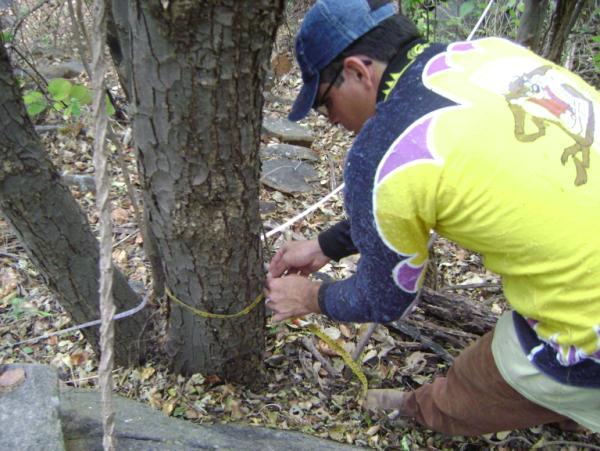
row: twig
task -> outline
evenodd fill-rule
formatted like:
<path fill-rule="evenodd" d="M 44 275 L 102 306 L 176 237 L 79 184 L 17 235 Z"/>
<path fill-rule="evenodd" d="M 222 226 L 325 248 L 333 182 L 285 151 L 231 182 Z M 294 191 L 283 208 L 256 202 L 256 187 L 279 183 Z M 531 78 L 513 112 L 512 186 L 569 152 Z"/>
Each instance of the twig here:
<path fill-rule="evenodd" d="M 41 0 L 29 10 L 27 11 L 18 18 L 15 23 L 12 30 L 12 36 L 16 36 L 20 28 L 27 17 L 39 9 L 44 5 L 50 1 L 51 0 Z"/>
<path fill-rule="evenodd" d="M 37 69 L 14 45 L 11 44 L 6 46 L 8 49 L 14 51 L 35 73 L 39 78 L 39 80 L 29 74 L 32 79 L 41 92 L 45 94 L 46 90 L 42 85 L 43 84 L 47 87 L 48 83 L 46 79 Z M 24 69 L 20 69 L 27 73 Z"/>
<path fill-rule="evenodd" d="M 529 440 L 523 437 L 519 436 L 514 436 L 516 437 L 509 437 L 505 439 L 500 441 L 496 441 L 485 438 L 487 437 L 482 437 L 482 439 L 491 445 L 500 447 L 510 442 L 515 441 L 520 441 L 526 443 L 530 449 L 533 445 Z"/>
<path fill-rule="evenodd" d="M 317 360 L 321 363 L 323 368 L 332 376 L 339 376 L 340 374 L 330 363 L 316 348 L 312 340 L 306 337 L 302 337 L 302 342 L 306 349 L 310 351 Z"/>
<path fill-rule="evenodd" d="M 447 286 L 442 289 L 442 292 L 447 291 L 451 291 L 467 289 L 489 288 L 502 289 L 502 285 L 500 283 L 490 282 L 486 282 L 482 283 L 478 283 L 458 285 Z"/>
<path fill-rule="evenodd" d="M 545 448 L 551 446 L 574 446 L 584 448 L 588 448 L 594 450 L 600 450 L 600 446 L 595 445 L 583 442 L 569 441 L 564 441 L 558 440 L 556 441 L 544 442 L 540 444 L 540 448 L 542 446 Z"/>
<path fill-rule="evenodd" d="M 72 2 L 74 0 L 67 0 L 68 9 L 71 25 L 71 30 L 73 38 L 75 42 L 75 46 L 87 74 L 90 80 L 92 79 L 92 74 L 91 69 L 87 61 L 84 45 L 84 35 L 82 36 L 84 24 L 83 23 L 78 26 L 76 17 Z M 89 50 L 89 41 L 87 44 Z"/>
<path fill-rule="evenodd" d="M 370 323 L 367 330 L 360 338 L 352 356 L 352 359 L 355 361 L 360 357 L 366 345 L 370 339 L 376 328 L 378 324 L 374 323 Z"/>
<path fill-rule="evenodd" d="M 18 255 L 4 252 L 0 252 L 0 257 L 2 257 L 11 258 L 16 260 L 20 259 L 20 255 L 19 257 Z"/>
<path fill-rule="evenodd" d="M 137 230 L 129 234 L 125 237 L 117 242 L 113 244 L 112 248 L 114 249 L 118 247 L 119 245 L 128 240 L 136 235 L 140 232 L 140 229 Z"/>

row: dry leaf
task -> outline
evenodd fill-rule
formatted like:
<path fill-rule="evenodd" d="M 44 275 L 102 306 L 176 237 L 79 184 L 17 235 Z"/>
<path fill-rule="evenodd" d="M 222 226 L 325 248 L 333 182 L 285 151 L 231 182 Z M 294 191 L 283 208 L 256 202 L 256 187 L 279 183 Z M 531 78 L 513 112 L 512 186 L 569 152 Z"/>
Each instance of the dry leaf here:
<path fill-rule="evenodd" d="M 23 368 L 12 368 L 3 372 L 0 376 L 0 389 L 5 390 L 11 389 L 24 382 L 25 378 L 25 372 Z"/>
<path fill-rule="evenodd" d="M 376 434 L 380 429 L 380 425 L 378 424 L 375 425 L 370 427 L 366 432 L 366 433 L 368 436 L 372 436 Z"/>
<path fill-rule="evenodd" d="M 147 380 L 154 375 L 156 371 L 155 368 L 151 367 L 144 367 L 140 374 L 140 380 L 143 381 Z"/>
<path fill-rule="evenodd" d="M 405 365 L 403 369 L 406 373 L 412 374 L 421 372 L 427 363 L 426 354 L 422 352 L 418 351 L 413 353 L 408 357 L 407 357 L 405 361 Z"/>
<path fill-rule="evenodd" d="M 86 352 L 75 352 L 70 355 L 70 361 L 71 365 L 69 366 L 79 367 L 83 365 L 88 359 L 90 355 Z"/>
<path fill-rule="evenodd" d="M 120 225 L 129 222 L 130 211 L 122 208 L 117 208 L 112 211 L 111 216 L 114 223 Z"/>

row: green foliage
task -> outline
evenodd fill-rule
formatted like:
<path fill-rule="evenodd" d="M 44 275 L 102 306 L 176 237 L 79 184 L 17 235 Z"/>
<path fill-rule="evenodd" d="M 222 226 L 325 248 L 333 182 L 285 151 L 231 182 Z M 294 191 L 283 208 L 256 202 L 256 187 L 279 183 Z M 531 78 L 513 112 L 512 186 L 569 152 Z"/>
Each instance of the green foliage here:
<path fill-rule="evenodd" d="M 24 98 L 23 98 L 28 114 L 33 117 L 43 112 L 47 108 L 48 104 L 47 100 L 41 92 L 37 91 L 29 91 L 25 93 Z"/>
<path fill-rule="evenodd" d="M 475 8 L 474 1 L 470 0 L 472 1 L 466 1 L 460 5 L 459 13 L 459 17 L 465 17 L 472 13 L 473 12 Z"/>
<path fill-rule="evenodd" d="M 14 39 L 14 35 L 10 32 L 5 30 L 0 32 L 0 43 L 8 43 L 13 41 Z"/>
<path fill-rule="evenodd" d="M 49 106 L 54 110 L 62 113 L 66 120 L 71 117 L 79 117 L 82 112 L 82 106 L 92 104 L 92 93 L 86 86 L 79 84 L 74 84 L 63 78 L 54 78 L 48 84 L 46 97 L 42 92 L 35 90 L 29 91 L 25 94 L 23 99 L 29 115 L 34 117 L 45 111 Z M 105 99 L 107 115 L 111 116 L 116 112 L 107 95 Z"/>
<path fill-rule="evenodd" d="M 597 71 L 600 71 L 600 54 L 599 52 L 595 52 L 593 56 L 593 59 L 595 67 Z M 597 44 L 600 44 L 600 36 L 594 36 L 591 41 Z"/>
<path fill-rule="evenodd" d="M 46 317 L 51 316 L 49 313 L 30 307 L 25 304 L 25 299 L 21 297 L 15 295 L 9 300 L 10 308 L 9 313 L 8 311 L 9 316 L 15 320 L 21 319 L 23 317 L 27 314 L 30 314 L 42 317 Z"/>

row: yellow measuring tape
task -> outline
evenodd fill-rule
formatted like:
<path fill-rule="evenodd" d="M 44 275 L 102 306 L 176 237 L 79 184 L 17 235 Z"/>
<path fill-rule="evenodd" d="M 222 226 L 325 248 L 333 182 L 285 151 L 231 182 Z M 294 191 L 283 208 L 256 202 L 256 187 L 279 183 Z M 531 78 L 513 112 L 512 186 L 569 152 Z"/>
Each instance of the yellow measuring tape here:
<path fill-rule="evenodd" d="M 165 291 L 167 295 L 170 299 L 174 301 L 178 304 L 188 309 L 197 315 L 203 317 L 210 318 L 227 319 L 239 317 L 243 316 L 247 314 L 252 310 L 263 300 L 264 296 L 263 294 L 259 294 L 250 305 L 245 308 L 239 312 L 232 314 L 218 314 L 200 310 L 190 306 L 180 300 L 171 292 L 169 288 L 166 288 Z"/>
<path fill-rule="evenodd" d="M 353 360 L 349 353 L 338 343 L 326 334 L 314 324 L 310 324 L 307 329 L 317 336 L 323 341 L 332 349 L 339 354 L 346 364 L 358 378 L 362 385 L 362 395 L 365 397 L 368 389 L 368 382 L 366 377 L 359 364 Z M 242 310 L 233 314 L 218 314 L 200 310 L 190 306 L 179 299 L 171 292 L 169 288 L 165 288 L 165 292 L 170 299 L 197 315 L 201 317 L 210 318 L 227 319 L 239 317 L 247 314 L 257 306 L 264 298 L 264 294 L 259 294 L 252 303 Z"/>

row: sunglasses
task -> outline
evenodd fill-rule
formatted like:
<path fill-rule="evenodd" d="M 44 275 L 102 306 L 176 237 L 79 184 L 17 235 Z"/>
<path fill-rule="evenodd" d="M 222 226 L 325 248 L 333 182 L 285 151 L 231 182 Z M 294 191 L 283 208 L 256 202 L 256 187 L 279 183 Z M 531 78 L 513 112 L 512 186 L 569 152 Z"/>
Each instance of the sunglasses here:
<path fill-rule="evenodd" d="M 343 70 L 344 66 L 342 65 L 335 74 L 332 80 L 327 87 L 320 98 L 317 98 L 313 106 L 313 108 L 319 113 L 328 116 L 329 107 L 328 106 L 328 95 L 333 86 L 335 85 Z M 373 61 L 367 60 L 361 60 L 367 66 L 371 65 Z"/>
<path fill-rule="evenodd" d="M 320 98 L 317 98 L 313 106 L 314 109 L 319 113 L 326 115 L 328 114 L 328 109 L 327 105 L 328 99 L 328 95 L 330 91 L 337 81 L 344 68 L 342 64 L 338 70 L 332 80 L 327 87 Z"/>

